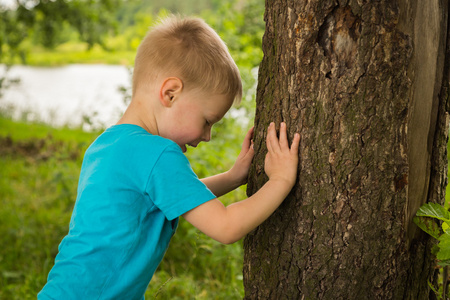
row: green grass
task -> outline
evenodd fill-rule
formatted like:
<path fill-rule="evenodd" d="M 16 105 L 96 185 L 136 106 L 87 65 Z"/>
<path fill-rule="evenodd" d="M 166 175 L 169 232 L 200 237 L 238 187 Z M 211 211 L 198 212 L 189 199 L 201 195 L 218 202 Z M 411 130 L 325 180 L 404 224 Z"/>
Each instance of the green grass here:
<path fill-rule="evenodd" d="M 73 129 L 65 127 L 61 128 L 55 128 L 45 124 L 39 123 L 30 124 L 25 122 L 15 121 L 5 117 L 0 117 L 0 136 L 3 137 L 10 136 L 15 141 L 20 141 L 36 139 L 44 139 L 50 136 L 56 140 L 65 143 L 84 143 L 82 144 L 90 143 L 98 136 L 98 132 L 88 132 L 77 129 Z"/>
<path fill-rule="evenodd" d="M 128 51 L 122 50 L 112 51 L 108 51 L 97 45 L 88 51 L 86 43 L 76 42 L 68 42 L 58 46 L 54 49 L 48 49 L 38 46 L 34 46 L 26 53 L 26 64 L 34 66 L 59 66 L 71 64 L 103 64 L 124 65 L 129 66 L 134 64 L 135 51 Z M 22 62 L 19 57 L 15 57 L 11 64 L 21 64 Z"/>
<path fill-rule="evenodd" d="M 36 299 L 36 295 L 45 283 L 47 275 L 53 264 L 59 243 L 67 231 L 72 209 L 76 198 L 77 183 L 83 155 L 85 150 L 98 134 L 85 132 L 79 129 L 55 128 L 41 124 L 29 124 L 0 117 L 0 212 L 0 299 Z M 166 256 L 155 274 L 146 294 L 148 299 L 243 299 L 242 274 L 242 244 L 222 245 L 205 236 L 181 218 L 179 227 L 172 241 Z M 200 173 L 204 173 L 202 164 L 216 157 L 217 153 L 209 153 L 199 147 L 200 155 L 204 160 L 192 166 L 200 169 Z M 225 196 L 224 201 L 228 203 L 244 197 L 243 188 Z M 218 171 L 228 167 L 226 163 L 217 169 L 210 166 L 209 172 Z"/>

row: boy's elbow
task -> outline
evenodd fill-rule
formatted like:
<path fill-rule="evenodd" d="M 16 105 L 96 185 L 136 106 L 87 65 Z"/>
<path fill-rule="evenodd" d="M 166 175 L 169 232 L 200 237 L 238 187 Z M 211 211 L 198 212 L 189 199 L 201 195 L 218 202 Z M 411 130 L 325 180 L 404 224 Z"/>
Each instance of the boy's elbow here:
<path fill-rule="evenodd" d="M 217 239 L 216 237 L 215 240 L 223 244 L 229 245 L 234 243 L 242 239 L 245 235 L 240 231 L 235 228 L 232 228 L 235 226 L 226 226 L 221 233 L 217 235 Z"/>
<path fill-rule="evenodd" d="M 228 245 L 232 244 L 240 240 L 242 238 L 225 237 L 221 237 L 216 239 L 215 240 L 223 244 Z"/>
<path fill-rule="evenodd" d="M 234 237 L 233 236 L 225 238 L 220 241 L 219 242 L 223 244 L 228 245 L 233 244 L 241 239 L 243 237 Z"/>

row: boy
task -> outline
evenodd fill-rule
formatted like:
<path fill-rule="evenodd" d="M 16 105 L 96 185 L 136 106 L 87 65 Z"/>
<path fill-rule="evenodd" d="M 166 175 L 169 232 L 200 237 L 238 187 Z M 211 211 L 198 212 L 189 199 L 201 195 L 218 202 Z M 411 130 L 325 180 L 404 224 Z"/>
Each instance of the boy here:
<path fill-rule="evenodd" d="M 252 142 L 253 128 L 247 133 L 240 153 L 233 167 L 227 172 L 200 180 L 195 175 L 183 153 L 187 145 L 195 147 L 201 142 L 210 140 L 211 127 L 224 116 L 235 100 L 241 97 L 241 83 L 238 70 L 225 45 L 214 31 L 200 19 L 181 19 L 173 17 L 165 20 L 149 32 L 138 49 L 133 77 L 133 93 L 132 101 L 121 119 L 97 138 L 86 152 L 81 170 L 77 197 L 68 234 L 62 241 L 47 283 L 38 295 L 38 299 L 143 299 L 145 291 L 167 248 L 181 216 L 207 235 L 223 243 L 232 243 L 240 239 L 270 216 L 288 194 L 295 182 L 297 174 L 299 134 L 295 135 L 291 148 L 288 143 L 285 124 L 281 123 L 279 140 L 273 122 L 269 127 L 267 135 L 267 154 L 264 168 L 270 180 L 255 194 L 249 198 L 226 207 L 216 198 L 245 183 L 254 153 Z"/>

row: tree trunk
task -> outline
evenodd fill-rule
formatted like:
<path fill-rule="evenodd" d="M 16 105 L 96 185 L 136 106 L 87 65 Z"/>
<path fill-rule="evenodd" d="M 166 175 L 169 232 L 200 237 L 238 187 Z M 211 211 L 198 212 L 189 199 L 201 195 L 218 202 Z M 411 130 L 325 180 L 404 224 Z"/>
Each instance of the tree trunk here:
<path fill-rule="evenodd" d="M 427 299 L 433 296 L 426 282 L 435 276 L 434 263 L 430 251 L 432 243 L 411 221 L 420 206 L 427 201 L 443 203 L 447 178 L 447 160 L 449 63 L 448 0 L 297 0 L 266 0 L 266 30 L 263 40 L 264 57 L 259 72 L 254 143 L 256 154 L 250 173 L 248 195 L 255 193 L 267 180 L 264 170 L 265 136 L 270 121 L 287 123 L 291 139 L 295 131 L 302 133 L 298 182 L 288 197 L 272 216 L 245 239 L 244 280 L 246 299 Z"/>

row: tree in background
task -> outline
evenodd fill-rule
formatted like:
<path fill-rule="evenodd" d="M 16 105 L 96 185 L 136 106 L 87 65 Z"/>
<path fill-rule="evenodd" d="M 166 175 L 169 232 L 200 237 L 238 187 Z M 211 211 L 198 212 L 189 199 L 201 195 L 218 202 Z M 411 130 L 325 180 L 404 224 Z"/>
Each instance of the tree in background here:
<path fill-rule="evenodd" d="M 245 239 L 244 280 L 246 299 L 428 299 L 430 291 L 427 281 L 433 281 L 435 270 L 430 252 L 431 242 L 411 221 L 417 210 L 425 202 L 443 203 L 447 178 L 448 99 L 450 50 L 448 12 L 449 0 L 382 0 L 378 1 L 344 0 L 326 0 L 294 1 L 266 0 L 266 29 L 263 41 L 264 56 L 259 72 L 254 142 L 256 154 L 249 178 L 248 195 L 255 193 L 267 179 L 264 172 L 265 132 L 270 121 L 287 123 L 291 137 L 296 131 L 302 134 L 298 182 L 286 200 L 272 216 Z"/>
<path fill-rule="evenodd" d="M 102 44 L 102 36 L 108 31 L 114 28 L 115 21 L 113 12 L 121 1 L 119 0 L 93 0 L 89 1 L 77 0 L 68 1 L 66 0 L 56 0 L 52 1 L 48 0 L 24 0 L 20 1 L 16 1 L 13 6 L 8 7 L 4 4 L 0 4 L 0 61 L 4 62 L 16 55 L 21 57 L 22 62 L 26 62 L 26 51 L 20 47 L 26 38 L 32 37 L 34 43 L 43 45 L 48 48 L 52 48 L 59 42 L 67 37 L 62 36 L 67 32 L 63 30 L 68 26 L 75 29 L 78 32 L 80 40 L 86 42 L 90 48 L 95 44 Z"/>

